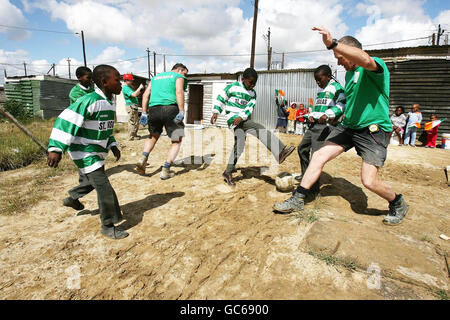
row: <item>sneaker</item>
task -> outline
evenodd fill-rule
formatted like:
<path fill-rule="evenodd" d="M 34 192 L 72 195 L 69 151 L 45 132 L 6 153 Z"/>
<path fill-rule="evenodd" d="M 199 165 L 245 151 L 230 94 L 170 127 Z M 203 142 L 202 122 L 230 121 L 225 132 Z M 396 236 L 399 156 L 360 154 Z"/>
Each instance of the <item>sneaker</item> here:
<path fill-rule="evenodd" d="M 175 174 L 175 173 L 168 168 L 162 167 L 162 170 L 160 176 L 161 179 L 164 180 L 172 178 Z"/>
<path fill-rule="evenodd" d="M 304 208 L 305 195 L 304 195 L 300 193 L 295 190 L 290 198 L 289 198 L 283 202 L 277 203 L 273 206 L 274 211 L 281 213 L 290 213 L 294 211 L 297 211 L 305 209 Z"/>
<path fill-rule="evenodd" d="M 384 224 L 389 225 L 397 225 L 401 223 L 407 212 L 409 207 L 408 206 L 404 200 L 403 196 L 400 194 L 399 196 L 398 194 L 398 198 L 395 202 L 395 200 L 391 203 L 389 203 L 389 213 L 385 218 L 383 221 Z"/>
<path fill-rule="evenodd" d="M 143 175 L 145 174 L 145 170 L 147 163 L 147 158 L 144 156 L 142 156 L 138 161 L 136 165 L 136 170 L 139 174 Z"/>
<path fill-rule="evenodd" d="M 295 146 L 285 146 L 281 152 L 280 151 L 279 158 L 279 164 L 283 163 L 288 156 L 295 150 Z"/>
<path fill-rule="evenodd" d="M 84 205 L 77 199 L 74 199 L 70 197 L 63 199 L 63 205 L 69 207 L 70 207 L 76 210 L 82 210 L 84 209 Z"/>
<path fill-rule="evenodd" d="M 101 231 L 102 234 L 112 239 L 122 239 L 128 236 L 130 234 L 125 231 L 118 229 L 114 226 L 109 227 L 105 226 L 102 226 Z"/>

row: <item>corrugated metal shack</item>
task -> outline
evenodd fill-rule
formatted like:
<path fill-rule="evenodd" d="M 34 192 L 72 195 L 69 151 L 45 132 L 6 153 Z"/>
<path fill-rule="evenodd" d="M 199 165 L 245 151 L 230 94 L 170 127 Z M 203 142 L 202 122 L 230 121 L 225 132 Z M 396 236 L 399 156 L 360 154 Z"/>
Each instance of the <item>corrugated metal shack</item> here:
<path fill-rule="evenodd" d="M 258 71 L 258 81 L 255 87 L 257 95 L 257 103 L 252 116 L 253 120 L 263 125 L 268 129 L 275 129 L 277 118 L 275 99 L 275 89 L 282 89 L 286 94 L 286 99 L 291 102 L 294 101 L 304 103 L 307 107 L 309 98 L 315 98 L 319 88 L 315 82 L 313 73 L 315 69 L 293 69 L 285 70 Z M 186 95 L 186 103 L 187 111 L 186 124 L 202 123 L 205 126 L 210 126 L 209 120 L 212 114 L 212 107 L 215 100 L 220 91 L 228 84 L 241 79 L 242 71 L 234 74 L 196 74 L 188 75 L 188 91 Z M 216 125 L 225 127 L 227 126 L 225 117 L 223 115 L 218 118 Z"/>
<path fill-rule="evenodd" d="M 58 77 L 47 75 L 39 76 L 5 77 L 5 92 L 7 100 L 15 100 L 23 104 L 30 116 L 39 117 L 45 119 L 58 116 L 70 104 L 69 95 L 70 91 L 77 82 L 76 80 L 64 79 Z"/>
<path fill-rule="evenodd" d="M 426 133 L 423 129 L 423 124 L 429 120 L 432 113 L 436 114 L 438 119 L 447 118 L 447 120 L 440 125 L 438 132 L 438 140 L 441 140 L 443 133 L 450 133 L 450 46 L 426 46 L 394 49 L 372 50 L 366 51 L 372 56 L 381 58 L 386 62 L 389 69 L 391 78 L 390 85 L 390 99 L 391 115 L 397 106 L 403 106 L 406 112 L 411 111 L 411 105 L 415 103 L 420 104 L 420 110 L 423 116 L 422 125 L 418 132 L 419 140 L 423 142 L 426 140 Z"/>

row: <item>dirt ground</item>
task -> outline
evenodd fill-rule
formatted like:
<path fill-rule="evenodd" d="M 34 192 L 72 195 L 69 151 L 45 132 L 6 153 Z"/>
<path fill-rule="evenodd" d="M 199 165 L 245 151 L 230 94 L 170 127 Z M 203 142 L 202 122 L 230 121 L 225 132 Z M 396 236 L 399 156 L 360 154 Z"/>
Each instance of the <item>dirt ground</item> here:
<path fill-rule="evenodd" d="M 78 176 L 73 173 L 49 179 L 42 187 L 50 196 L 32 207 L 12 215 L 0 216 L 0 299 L 306 299 L 441 299 L 448 296 L 450 280 L 443 253 L 450 252 L 450 242 L 438 237 L 442 234 L 450 236 L 449 188 L 446 183 L 443 168 L 450 164 L 450 150 L 389 146 L 387 162 L 380 175 L 397 192 L 403 194 L 410 208 L 403 223 L 395 227 L 384 226 L 382 222 L 388 203 L 363 187 L 359 179 L 361 160 L 352 149 L 326 165 L 322 179 L 321 198 L 307 204 L 303 213 L 288 215 L 273 214 L 272 205 L 289 197 L 289 193 L 279 193 L 273 180 L 280 171 L 300 173 L 298 157 L 295 151 L 279 168 L 265 149 L 251 137 L 247 142 L 247 154 L 240 159 L 236 173 L 237 187 L 229 188 L 220 177 L 231 147 L 231 135 L 227 129 L 210 128 L 203 130 L 189 129 L 174 170 L 177 174 L 172 179 L 164 181 L 159 178 L 160 167 L 165 159 L 169 146 L 169 139 L 163 135 L 151 155 L 146 175 L 142 176 L 134 172 L 134 166 L 142 151 L 144 141 L 125 141 L 125 130 L 116 135 L 123 156 L 117 163 L 110 154 L 106 167 L 111 182 L 117 194 L 125 219 L 121 227 L 127 229 L 131 236 L 122 240 L 111 240 L 101 235 L 96 193 L 92 193 L 82 199 L 87 209 L 79 212 L 61 205 L 69 189 L 77 184 Z M 38 169 L 33 165 L 26 168 L 0 173 L 0 179 L 10 179 L 17 175 L 33 177 Z M 298 146 L 301 136 L 278 134 L 284 143 Z M 249 146 L 257 146 L 258 152 L 254 152 Z"/>

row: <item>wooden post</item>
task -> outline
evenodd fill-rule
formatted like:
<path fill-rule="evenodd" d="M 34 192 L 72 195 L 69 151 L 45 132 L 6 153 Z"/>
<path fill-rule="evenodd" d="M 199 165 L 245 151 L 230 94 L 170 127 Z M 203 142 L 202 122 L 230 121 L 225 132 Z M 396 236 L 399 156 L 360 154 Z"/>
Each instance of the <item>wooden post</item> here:
<path fill-rule="evenodd" d="M 252 34 L 251 56 L 250 63 L 250 67 L 253 68 L 254 68 L 255 53 L 255 46 L 256 34 L 257 24 L 258 6 L 258 0 L 255 0 L 254 7 L 253 29 Z"/>
<path fill-rule="evenodd" d="M 47 147 L 37 138 L 27 129 L 21 124 L 8 112 L 1 106 L 0 107 L 0 112 L 2 113 L 8 118 L 20 129 L 37 144 L 44 153 L 47 154 Z"/>
<path fill-rule="evenodd" d="M 84 33 L 85 32 L 81 31 L 82 41 L 83 54 L 84 60 L 84 66 L 87 67 L 86 57 L 85 48 Z"/>
<path fill-rule="evenodd" d="M 156 77 L 157 72 L 156 71 L 156 52 L 153 52 L 154 58 L 154 74 Z"/>

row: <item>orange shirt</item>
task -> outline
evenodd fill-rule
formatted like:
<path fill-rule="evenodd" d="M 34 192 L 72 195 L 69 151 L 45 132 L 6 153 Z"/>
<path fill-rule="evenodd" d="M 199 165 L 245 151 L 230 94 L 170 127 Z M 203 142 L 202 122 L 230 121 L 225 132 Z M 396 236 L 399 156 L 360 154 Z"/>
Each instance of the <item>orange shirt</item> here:
<path fill-rule="evenodd" d="M 295 108 L 291 108 L 290 106 L 287 110 L 288 114 L 289 112 L 288 120 L 296 120 L 297 113 L 297 109 Z"/>

